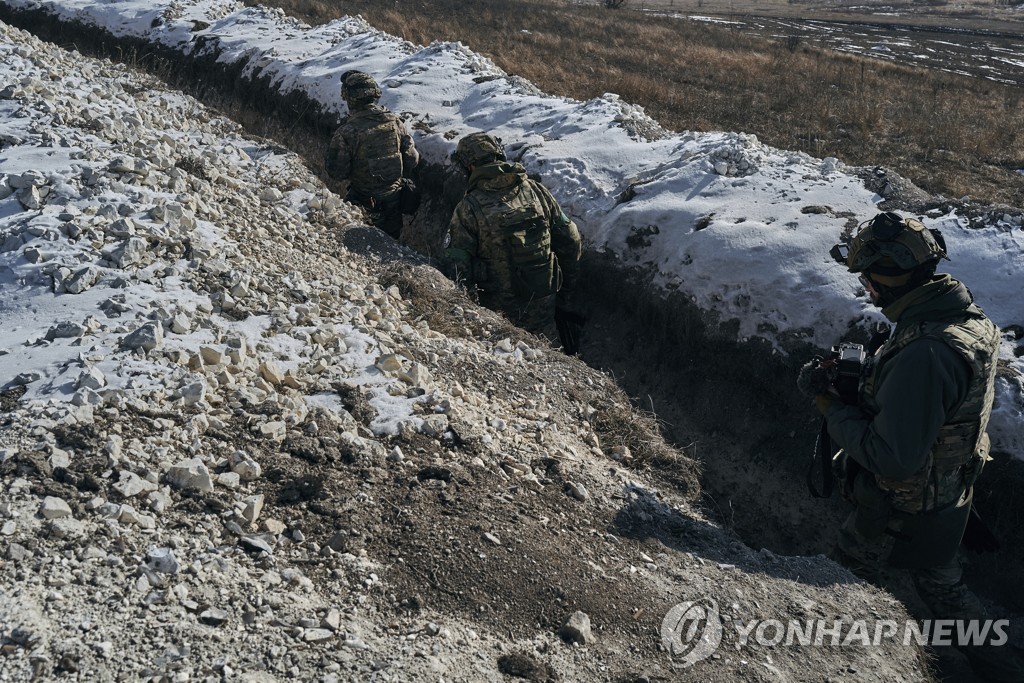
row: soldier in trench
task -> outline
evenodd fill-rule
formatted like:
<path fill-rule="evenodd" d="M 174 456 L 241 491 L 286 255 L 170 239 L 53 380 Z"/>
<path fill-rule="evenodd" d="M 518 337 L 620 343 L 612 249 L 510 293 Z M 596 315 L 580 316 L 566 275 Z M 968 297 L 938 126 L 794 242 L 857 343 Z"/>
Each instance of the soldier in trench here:
<path fill-rule="evenodd" d="M 482 305 L 502 312 L 515 324 L 553 341 L 561 339 L 565 352 L 572 354 L 578 351 L 579 331 L 582 321 L 574 305 L 582 245 L 579 231 L 544 186 L 528 177 L 522 165 L 508 162 L 500 140 L 479 131 L 461 138 L 451 158 L 468 174 L 468 190 L 453 212 L 445 242 L 445 271 L 455 279 L 476 292 Z M 566 330 L 567 319 L 572 329 Z"/>
<path fill-rule="evenodd" d="M 990 454 L 986 429 L 992 409 L 1000 332 L 973 300 L 968 288 L 948 275 L 935 274 L 938 263 L 947 256 L 943 236 L 914 219 L 887 211 L 862 224 L 850 243 L 834 246 L 831 256 L 857 274 L 871 300 L 895 326 L 887 340 L 867 359 L 854 406 L 839 400 L 827 364 L 814 359 L 802 368 L 798 384 L 825 417 L 829 436 L 841 449 L 832 462 L 844 496 L 856 506 L 840 531 L 833 557 L 864 580 L 877 582 L 884 567 L 909 568 L 919 594 L 936 619 L 983 620 L 988 618 L 978 598 L 964 583 L 957 553 L 970 514 L 973 486 Z M 1024 681 L 1024 669 L 1012 649 L 987 643 L 961 647 L 976 673 L 987 680 Z"/>
<path fill-rule="evenodd" d="M 342 75 L 341 95 L 348 105 L 349 113 L 342 121 L 332 138 L 326 155 L 325 164 L 328 175 L 337 180 L 347 180 L 349 184 L 346 199 L 365 208 L 374 225 L 395 239 L 400 237 L 403 220 L 403 187 L 406 193 L 414 190 L 409 177 L 418 164 L 419 156 L 412 139 L 401 120 L 384 106 L 376 104 L 382 93 L 375 80 L 367 73 L 352 70 Z"/>

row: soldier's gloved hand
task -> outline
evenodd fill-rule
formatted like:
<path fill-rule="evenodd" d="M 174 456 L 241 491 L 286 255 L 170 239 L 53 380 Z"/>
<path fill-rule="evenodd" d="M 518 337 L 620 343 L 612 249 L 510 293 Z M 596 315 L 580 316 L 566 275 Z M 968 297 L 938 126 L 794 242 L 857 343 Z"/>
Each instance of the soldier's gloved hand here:
<path fill-rule="evenodd" d="M 823 359 L 819 356 L 815 356 L 814 358 L 803 365 L 798 376 L 797 382 L 797 386 L 800 391 L 806 395 L 814 397 L 828 393 L 831 385 L 827 369 L 821 365 Z"/>

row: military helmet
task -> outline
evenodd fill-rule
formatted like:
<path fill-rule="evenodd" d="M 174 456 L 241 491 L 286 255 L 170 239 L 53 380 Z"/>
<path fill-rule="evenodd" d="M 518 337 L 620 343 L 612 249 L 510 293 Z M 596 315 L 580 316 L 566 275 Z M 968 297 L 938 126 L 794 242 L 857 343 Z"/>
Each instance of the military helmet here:
<path fill-rule="evenodd" d="M 920 221 L 913 218 L 906 218 L 894 212 L 884 212 L 861 224 L 857 233 L 849 243 L 835 245 L 829 253 L 836 261 L 845 265 L 854 273 L 868 271 L 882 275 L 899 275 L 912 271 L 921 266 L 935 263 L 947 256 L 944 239 L 938 230 L 928 228 Z"/>
<path fill-rule="evenodd" d="M 477 132 L 464 136 L 458 143 L 456 149 L 451 156 L 452 160 L 467 169 L 472 165 L 478 165 L 496 160 L 505 161 L 506 159 L 504 148 L 499 139 L 482 132 Z"/>
<path fill-rule="evenodd" d="M 347 101 L 360 101 L 375 100 L 379 98 L 382 94 L 380 89 L 373 77 L 363 71 L 351 70 L 344 73 L 341 78 L 341 82 L 342 86 L 341 91 L 342 97 Z"/>

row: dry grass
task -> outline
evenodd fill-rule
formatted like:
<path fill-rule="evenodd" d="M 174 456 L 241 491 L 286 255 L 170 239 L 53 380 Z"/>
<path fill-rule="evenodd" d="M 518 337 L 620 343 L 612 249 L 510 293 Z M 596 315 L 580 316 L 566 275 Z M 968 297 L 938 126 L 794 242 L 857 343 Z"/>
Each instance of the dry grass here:
<path fill-rule="evenodd" d="M 814 49 L 784 41 L 768 42 L 732 29 L 649 16 L 643 13 L 549 0 L 474 0 L 471 12 L 461 0 L 421 0 L 417 3 L 370 0 L 276 0 L 269 2 L 313 24 L 339 16 L 359 14 L 383 30 L 421 45 L 436 40 L 458 40 L 547 91 L 585 100 L 612 91 L 641 106 L 666 127 L 675 130 L 733 130 L 752 133 L 772 146 L 839 158 L 851 165 L 886 165 L 930 191 L 952 197 L 970 196 L 984 200 L 1024 206 L 1024 177 L 1014 171 L 1024 167 L 1024 111 L 1021 88 Z"/>

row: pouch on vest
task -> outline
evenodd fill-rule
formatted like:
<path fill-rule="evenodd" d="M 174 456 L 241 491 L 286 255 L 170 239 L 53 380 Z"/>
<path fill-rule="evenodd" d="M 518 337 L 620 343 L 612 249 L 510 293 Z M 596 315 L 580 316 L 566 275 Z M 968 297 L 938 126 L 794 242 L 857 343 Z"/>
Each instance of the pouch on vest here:
<path fill-rule="evenodd" d="M 886 532 L 893 513 L 891 504 L 885 491 L 878 487 L 874 475 L 862 468 L 858 467 L 852 483 L 852 496 L 856 503 L 854 526 L 857 532 L 865 538 L 874 538 Z"/>
<path fill-rule="evenodd" d="M 889 531 L 896 539 L 887 563 L 896 568 L 921 569 L 940 566 L 949 562 L 956 556 L 969 517 L 973 499 L 973 488 L 970 488 L 956 504 L 934 512 L 916 514 L 901 516 L 903 523 L 899 529 Z"/>
<path fill-rule="evenodd" d="M 503 215 L 502 222 L 505 227 L 505 235 L 512 272 L 512 286 L 516 295 L 525 299 L 545 297 L 555 293 L 556 289 L 555 276 L 555 260 L 550 248 L 550 235 L 546 219 L 533 205 L 514 209 Z"/>

